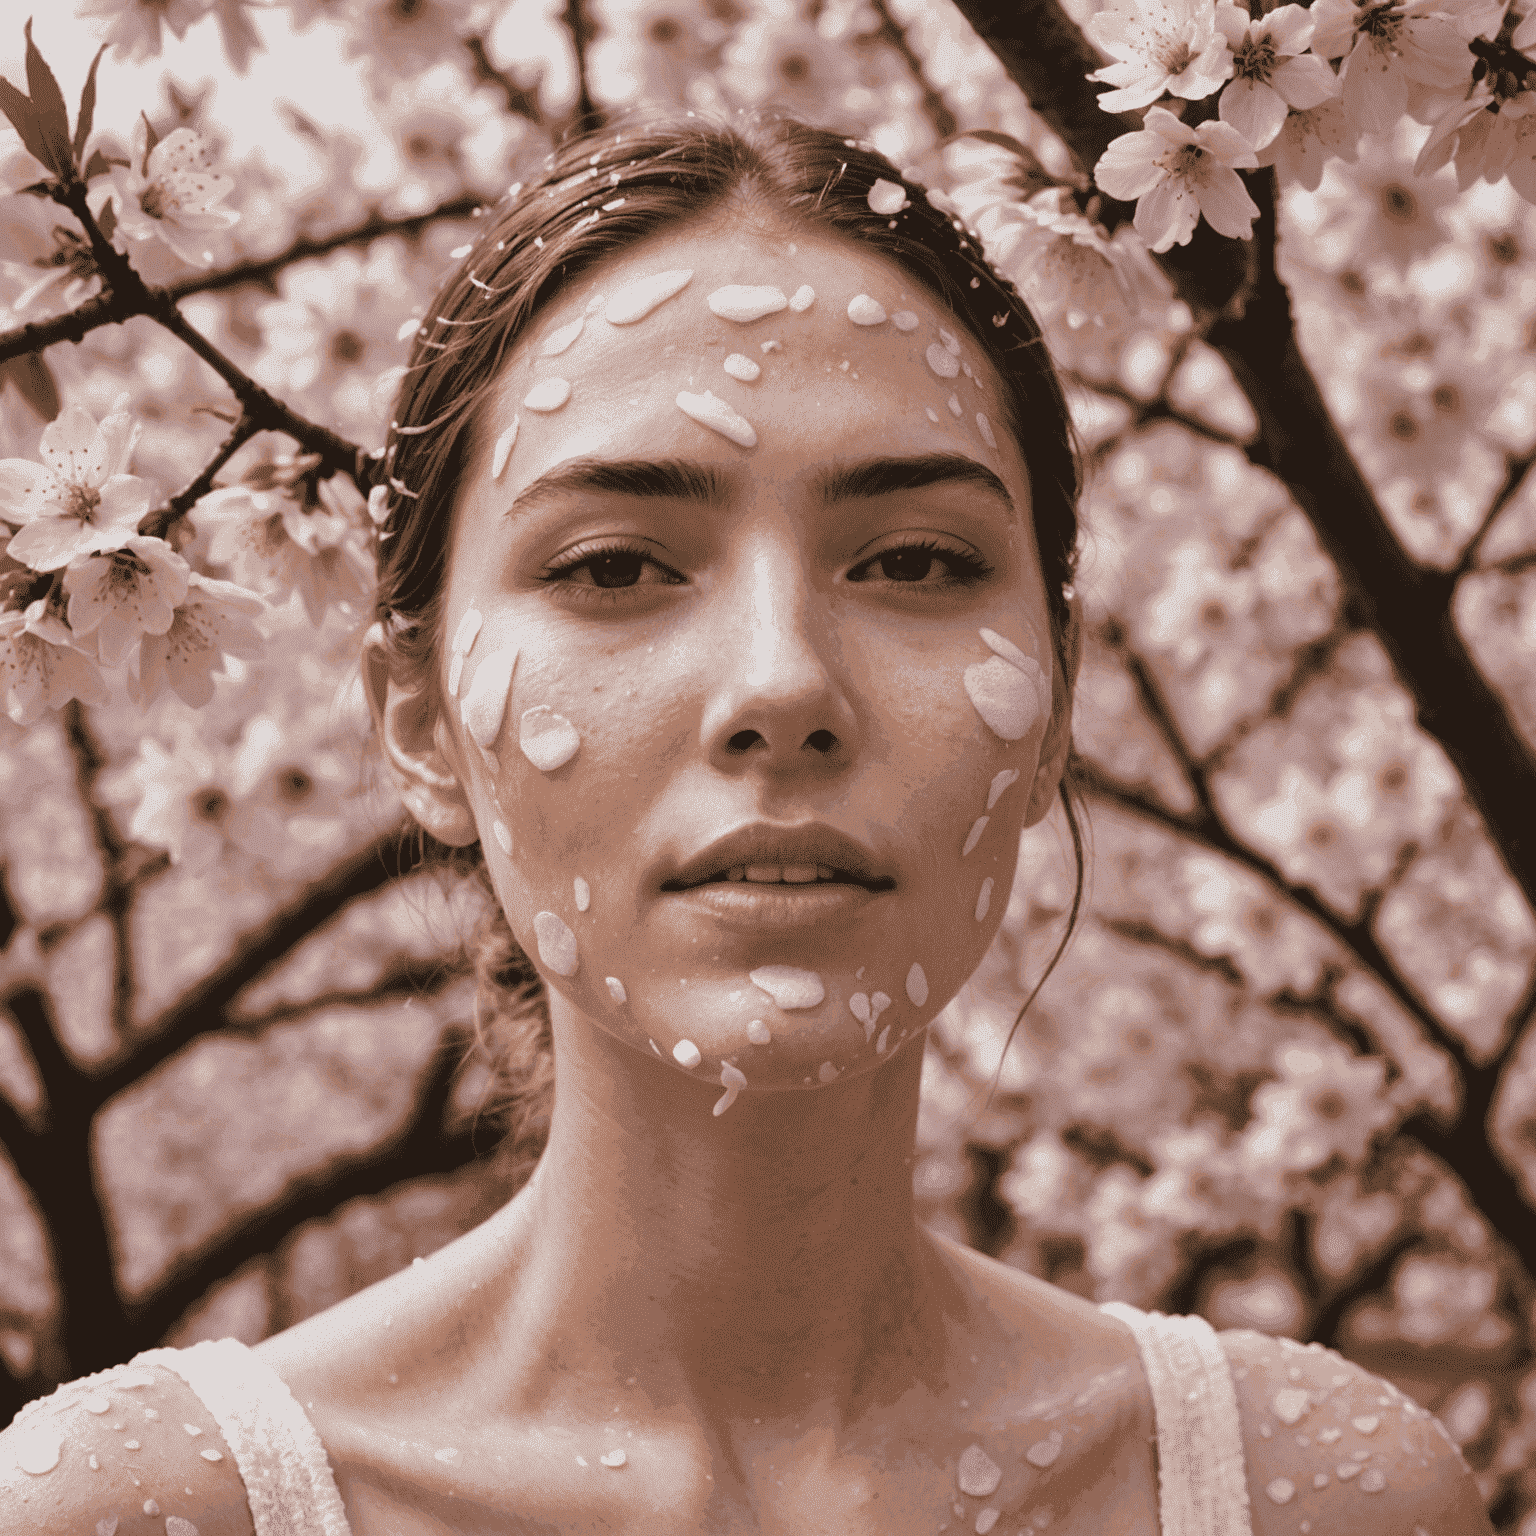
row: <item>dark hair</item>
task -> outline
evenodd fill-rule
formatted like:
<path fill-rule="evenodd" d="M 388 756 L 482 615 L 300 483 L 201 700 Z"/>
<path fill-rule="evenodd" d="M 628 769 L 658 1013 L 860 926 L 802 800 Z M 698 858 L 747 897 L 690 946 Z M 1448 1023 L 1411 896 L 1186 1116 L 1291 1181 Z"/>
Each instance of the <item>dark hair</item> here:
<path fill-rule="evenodd" d="M 473 248 L 444 284 L 420 326 L 401 385 L 382 466 L 390 489 L 378 553 L 377 613 L 391 648 L 408 667 L 427 669 L 441 646 L 446 565 L 454 496 L 484 430 L 483 412 L 510 349 L 546 303 L 585 270 L 661 232 L 737 207 L 781 226 L 842 236 L 890 259 L 954 313 L 994 365 L 1004 385 L 1003 421 L 1019 444 L 1030 474 L 1034 524 L 1049 607 L 1053 647 L 1065 678 L 1076 672 L 1066 652 L 1077 537 L 1078 461 L 1065 397 L 1037 325 L 1015 288 L 987 265 L 977 237 L 869 146 L 781 115 L 760 114 L 729 125 L 689 115 L 686 119 L 626 125 L 567 141 L 546 159 L 542 180 L 514 187 L 489 211 Z M 541 980 L 501 913 L 477 846 L 469 858 L 490 902 L 472 944 L 480 986 L 476 1028 L 492 1030 L 504 1097 L 498 1107 L 515 1146 L 529 1144 L 535 1161 L 548 1128 L 553 1079 L 547 998 Z M 1029 1002 L 1056 964 L 1077 920 L 1083 888 L 1082 842 L 1064 774 L 1061 789 L 1077 861 L 1077 885 L 1066 933 Z M 893 216 L 875 213 L 867 197 L 877 178 L 902 185 L 909 205 Z"/>

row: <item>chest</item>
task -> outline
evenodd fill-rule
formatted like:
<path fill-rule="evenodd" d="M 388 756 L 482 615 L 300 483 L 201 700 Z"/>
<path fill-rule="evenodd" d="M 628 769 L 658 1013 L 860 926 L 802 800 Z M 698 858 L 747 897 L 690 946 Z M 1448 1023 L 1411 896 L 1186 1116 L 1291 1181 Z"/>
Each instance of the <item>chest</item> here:
<path fill-rule="evenodd" d="M 408 1445 L 364 1451 L 345 1437 L 330 1458 L 354 1536 L 649 1536 L 662 1527 L 672 1536 L 919 1536 L 993 1530 L 1029 1536 L 1159 1536 L 1154 1432 L 1148 1402 L 1130 1389 L 1055 1420 L 1006 1425 L 957 1422 L 897 1423 L 857 1444 L 811 1459 L 766 1448 L 747 1465 L 730 1456 L 703 1463 L 643 1429 L 620 1441 L 627 1451 L 621 1468 L 535 1443 L 499 1432 L 459 1448 L 454 1468 L 413 1466 Z"/>

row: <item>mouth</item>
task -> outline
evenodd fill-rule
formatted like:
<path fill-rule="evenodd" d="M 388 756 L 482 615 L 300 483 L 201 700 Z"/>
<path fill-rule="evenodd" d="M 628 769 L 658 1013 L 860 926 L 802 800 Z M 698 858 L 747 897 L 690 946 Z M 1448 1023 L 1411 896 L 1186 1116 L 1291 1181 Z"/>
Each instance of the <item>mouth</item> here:
<path fill-rule="evenodd" d="M 890 878 L 866 881 L 849 872 L 818 864 L 776 865 L 770 864 L 739 864 L 721 871 L 705 879 L 688 884 L 675 880 L 664 884 L 663 889 L 670 891 L 695 890 L 717 885 L 741 885 L 755 887 L 804 888 L 831 885 L 853 886 L 873 892 L 888 890 L 895 885 Z"/>

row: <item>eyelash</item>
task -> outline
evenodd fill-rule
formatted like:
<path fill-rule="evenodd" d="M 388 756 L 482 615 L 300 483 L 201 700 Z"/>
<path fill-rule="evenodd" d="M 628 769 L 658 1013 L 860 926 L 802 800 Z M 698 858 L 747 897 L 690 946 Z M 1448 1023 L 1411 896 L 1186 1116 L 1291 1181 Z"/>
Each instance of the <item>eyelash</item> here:
<path fill-rule="evenodd" d="M 631 541 L 620 540 L 590 548 L 577 548 L 559 564 L 551 565 L 539 579 L 547 583 L 563 585 L 582 594 L 581 601 L 617 601 L 636 587 L 603 588 L 583 586 L 560 578 L 601 558 L 619 555 L 631 555 L 662 568 L 645 547 Z M 956 586 L 970 587 L 994 574 L 994 567 L 977 555 L 943 544 L 931 538 L 893 546 L 862 562 L 856 569 L 871 565 L 887 556 L 916 550 L 930 553 L 946 561 L 954 573 L 948 581 L 937 584 L 942 591 Z M 890 581 L 888 585 L 932 590 L 934 583 Z"/>

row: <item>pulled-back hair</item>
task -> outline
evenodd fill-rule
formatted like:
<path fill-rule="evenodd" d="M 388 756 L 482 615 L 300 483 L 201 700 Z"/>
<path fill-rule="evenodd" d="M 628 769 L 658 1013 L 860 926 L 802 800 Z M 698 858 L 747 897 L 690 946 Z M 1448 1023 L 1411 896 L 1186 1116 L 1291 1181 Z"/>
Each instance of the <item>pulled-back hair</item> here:
<path fill-rule="evenodd" d="M 488 426 L 485 409 L 510 351 L 543 307 L 582 272 L 667 230 L 739 211 L 774 228 L 835 235 L 888 258 L 954 314 L 994 365 L 1003 385 L 1003 423 L 1018 443 L 1030 477 L 1034 526 L 1048 602 L 1052 643 L 1064 676 L 1074 673 L 1065 649 L 1077 537 L 1078 464 L 1065 397 L 1037 325 L 1015 288 L 987 265 L 977 237 L 869 146 L 776 114 L 709 123 L 691 114 L 684 118 L 604 130 L 565 142 L 546 161 L 542 180 L 513 188 L 487 213 L 473 247 L 436 296 L 419 328 L 401 385 L 383 461 L 390 487 L 378 556 L 377 615 L 396 662 L 427 677 L 441 646 L 451 520 L 456 494 Z M 467 858 L 490 900 L 471 945 L 479 984 L 477 1029 L 486 1031 L 501 1080 L 497 1109 L 525 1168 L 543 1148 L 553 1097 L 553 1058 L 546 991 L 534 967 L 511 933 L 476 845 Z M 892 216 L 873 211 L 868 196 L 877 178 L 903 186 L 909 206 Z M 1077 891 L 1062 948 L 1079 911 L 1083 878 L 1081 841 L 1065 778 L 1060 789 L 1077 856 Z"/>

